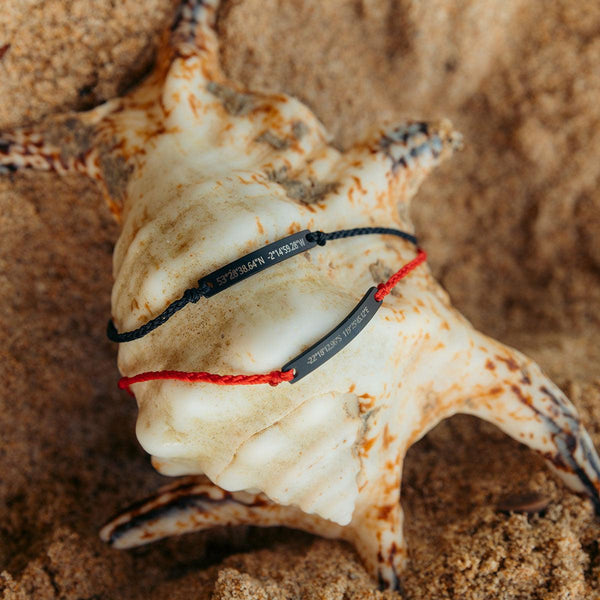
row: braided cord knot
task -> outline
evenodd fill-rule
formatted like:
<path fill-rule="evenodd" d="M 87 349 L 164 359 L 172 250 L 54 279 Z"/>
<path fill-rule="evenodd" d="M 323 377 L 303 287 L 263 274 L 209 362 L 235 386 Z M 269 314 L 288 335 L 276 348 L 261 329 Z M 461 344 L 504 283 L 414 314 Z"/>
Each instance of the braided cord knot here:
<path fill-rule="evenodd" d="M 190 303 L 196 303 L 205 295 L 204 291 L 198 287 L 186 289 L 181 299 L 185 304 Z"/>
<path fill-rule="evenodd" d="M 315 231 L 306 235 L 306 239 L 311 242 L 316 242 L 320 246 L 324 246 L 329 238 L 328 234 L 321 231 Z"/>

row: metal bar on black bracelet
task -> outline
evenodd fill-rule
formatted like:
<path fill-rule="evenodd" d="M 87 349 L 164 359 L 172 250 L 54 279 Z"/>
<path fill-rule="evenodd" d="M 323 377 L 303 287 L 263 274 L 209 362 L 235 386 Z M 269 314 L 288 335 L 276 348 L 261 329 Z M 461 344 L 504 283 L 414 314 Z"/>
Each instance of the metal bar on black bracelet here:
<path fill-rule="evenodd" d="M 307 239 L 308 230 L 303 230 L 258 249 L 216 270 L 199 280 L 199 286 L 208 285 L 210 291 L 205 292 L 204 296 L 208 298 L 274 265 L 315 247 L 318 242 Z"/>
<path fill-rule="evenodd" d="M 140 339 L 163 324 L 189 303 L 196 303 L 202 298 L 209 298 L 250 277 L 263 271 L 268 268 L 315 247 L 325 245 L 327 241 L 336 240 L 367 234 L 383 234 L 398 236 L 416 245 L 417 241 L 413 235 L 400 230 L 382 227 L 362 227 L 330 232 L 303 230 L 271 243 L 227 264 L 200 279 L 197 286 L 184 291 L 182 296 L 167 306 L 162 313 L 134 330 L 123 332 L 117 330 L 112 320 L 108 322 L 107 335 L 110 340 L 121 343 Z"/>

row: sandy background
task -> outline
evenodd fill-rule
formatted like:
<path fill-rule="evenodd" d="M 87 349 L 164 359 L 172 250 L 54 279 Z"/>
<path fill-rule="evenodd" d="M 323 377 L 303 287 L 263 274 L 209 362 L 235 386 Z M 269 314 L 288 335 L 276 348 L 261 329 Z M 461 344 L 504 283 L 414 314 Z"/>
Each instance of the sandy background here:
<path fill-rule="evenodd" d="M 82 178 L 25 172 L 0 178 L 0 570 L 2 599 L 261 599 L 298 598 L 336 600 L 365 598 L 444 599 L 579 599 L 600 597 L 600 524 L 587 501 L 567 492 L 533 454 L 488 425 L 469 417 L 455 417 L 437 428 L 409 451 L 402 490 L 412 564 L 403 579 L 404 595 L 377 593 L 350 546 L 284 530 L 237 529 L 198 534 L 125 553 L 109 550 L 97 538 L 97 529 L 116 509 L 163 484 L 134 438 L 135 406 L 116 386 L 116 348 L 104 338 L 111 284 L 111 251 L 118 232 L 96 187 Z M 219 19 L 224 65 L 232 77 L 257 89 L 292 93 L 308 103 L 335 134 L 339 145 L 348 146 L 375 122 L 448 116 L 465 135 L 466 148 L 427 180 L 412 207 L 417 230 L 430 256 L 431 266 L 458 306 L 478 328 L 532 355 L 576 403 L 596 444 L 600 446 L 600 4 L 595 0 L 535 2 L 524 0 L 399 1 L 385 0 L 342 0 L 316 1 L 233 0 L 225 3 Z M 173 19 L 172 1 L 4 0 L 0 17 L 0 130 L 64 110 L 89 108 L 131 86 L 151 63 L 159 34 Z M 545 508 L 540 514 L 510 514 L 497 509 L 504 496 L 534 491 Z"/>

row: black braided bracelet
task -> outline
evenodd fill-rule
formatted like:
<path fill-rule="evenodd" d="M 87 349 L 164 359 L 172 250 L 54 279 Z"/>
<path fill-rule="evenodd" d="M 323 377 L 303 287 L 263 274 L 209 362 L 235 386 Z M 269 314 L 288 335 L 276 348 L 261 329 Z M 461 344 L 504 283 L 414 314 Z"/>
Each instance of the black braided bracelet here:
<path fill-rule="evenodd" d="M 138 328 L 127 332 L 118 332 L 112 320 L 108 321 L 107 336 L 111 341 L 120 343 L 132 341 L 143 337 L 163 324 L 177 312 L 190 303 L 196 303 L 203 297 L 208 298 L 249 277 L 298 254 L 313 248 L 317 245 L 324 246 L 327 241 L 362 235 L 375 234 L 396 235 L 416 245 L 417 241 L 415 236 L 400 230 L 381 227 L 364 227 L 324 233 L 326 232 L 304 230 L 267 245 L 222 267 L 200 279 L 197 287 L 187 289 L 180 298 L 171 303 L 162 313 Z"/>

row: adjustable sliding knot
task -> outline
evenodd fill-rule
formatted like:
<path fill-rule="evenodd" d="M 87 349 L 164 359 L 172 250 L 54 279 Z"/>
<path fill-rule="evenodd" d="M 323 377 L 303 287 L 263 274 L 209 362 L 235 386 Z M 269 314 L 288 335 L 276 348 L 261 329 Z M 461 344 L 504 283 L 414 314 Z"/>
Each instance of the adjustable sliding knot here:
<path fill-rule="evenodd" d="M 321 231 L 315 231 L 307 234 L 306 239 L 310 242 L 314 242 L 320 246 L 324 246 L 329 238 L 327 234 Z"/>
<path fill-rule="evenodd" d="M 198 283 L 198 287 L 186 289 L 182 297 L 182 300 L 185 301 L 185 304 L 190 303 L 197 303 L 200 299 L 204 297 L 209 293 L 211 288 L 207 283 L 200 280 Z"/>

